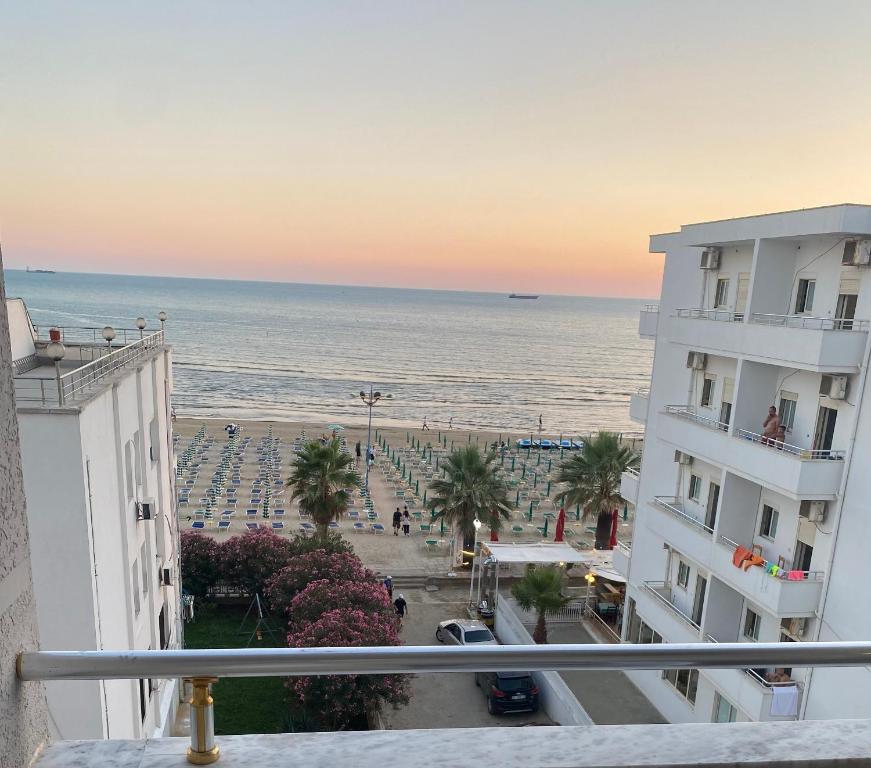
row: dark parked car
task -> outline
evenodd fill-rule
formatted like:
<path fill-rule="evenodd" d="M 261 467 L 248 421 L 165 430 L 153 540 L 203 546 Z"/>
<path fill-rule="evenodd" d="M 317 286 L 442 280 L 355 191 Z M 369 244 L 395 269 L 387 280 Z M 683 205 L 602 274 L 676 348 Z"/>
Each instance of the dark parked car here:
<path fill-rule="evenodd" d="M 483 689 L 487 696 L 489 714 L 502 714 L 508 712 L 537 712 L 539 708 L 539 690 L 529 672 L 477 672 L 475 676 L 476 684 Z"/>

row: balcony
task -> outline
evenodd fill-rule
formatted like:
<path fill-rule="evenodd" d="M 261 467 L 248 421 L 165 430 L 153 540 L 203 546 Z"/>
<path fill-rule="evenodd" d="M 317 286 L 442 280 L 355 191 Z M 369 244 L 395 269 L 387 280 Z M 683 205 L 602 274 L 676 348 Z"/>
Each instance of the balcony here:
<path fill-rule="evenodd" d="M 623 576 L 628 578 L 630 559 L 631 561 L 631 546 L 619 541 L 617 547 L 612 552 L 612 565 L 615 571 Z"/>
<path fill-rule="evenodd" d="M 645 389 L 640 389 L 630 396 L 630 401 L 629 414 L 632 421 L 642 424 L 646 424 L 649 401 L 649 390 Z"/>
<path fill-rule="evenodd" d="M 699 413 L 692 407 L 681 405 L 665 406 L 664 413 L 670 417 L 660 420 L 658 434 L 662 439 L 689 454 L 726 468 L 752 481 L 782 493 L 793 499 L 811 499 L 832 500 L 838 495 L 843 470 L 843 452 L 834 450 L 820 451 L 784 443 L 773 443 L 764 439 L 760 434 L 740 429 L 737 435 L 728 434 L 729 425 Z"/>
<path fill-rule="evenodd" d="M 785 569 L 774 575 L 767 572 L 769 561 L 745 568 L 734 565 L 733 558 L 740 544 L 723 536 L 719 536 L 711 553 L 710 564 L 712 572 L 722 581 L 762 608 L 779 617 L 804 617 L 813 616 L 819 605 L 824 577 L 824 573 L 820 571 L 804 571 Z"/>
<path fill-rule="evenodd" d="M 639 491 L 639 483 L 640 479 L 639 470 L 634 468 L 628 468 L 621 474 L 620 494 L 623 499 L 637 508 Z"/>
<path fill-rule="evenodd" d="M 655 339 L 657 335 L 657 331 L 659 319 L 659 305 L 653 304 L 649 304 L 642 307 L 640 314 L 639 327 L 639 337 L 646 339 Z"/>
<path fill-rule="evenodd" d="M 670 340 L 695 350 L 731 357 L 740 357 L 758 362 L 825 373 L 858 373 L 864 355 L 869 329 L 869 321 L 852 319 L 848 320 L 809 317 L 801 315 L 780 315 L 755 313 L 747 319 L 744 315 L 723 310 L 691 309 L 678 309 L 671 320 Z"/>
<path fill-rule="evenodd" d="M 660 632 L 665 640 L 670 643 L 698 643 L 701 638 L 701 627 L 689 616 L 688 609 L 677 603 L 672 585 L 659 581 L 644 581 L 642 590 L 638 592 L 636 598 L 639 603 L 638 613 L 650 620 L 652 626 Z"/>
<path fill-rule="evenodd" d="M 704 564 L 709 563 L 713 541 L 713 530 L 700 519 L 687 510 L 682 500 L 674 497 L 656 496 L 650 506 L 658 513 L 648 517 L 648 526 L 675 548 L 697 562 Z"/>

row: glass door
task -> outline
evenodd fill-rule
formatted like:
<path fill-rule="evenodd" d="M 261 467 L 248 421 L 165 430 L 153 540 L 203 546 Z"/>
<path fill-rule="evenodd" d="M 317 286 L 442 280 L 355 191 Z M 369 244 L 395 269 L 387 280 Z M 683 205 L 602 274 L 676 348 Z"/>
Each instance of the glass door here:
<path fill-rule="evenodd" d="M 697 576 L 695 593 L 691 617 L 694 623 L 701 626 L 702 617 L 707 583 L 705 578 L 701 576 Z"/>
<path fill-rule="evenodd" d="M 814 450 L 821 451 L 826 451 L 831 450 L 837 415 L 837 410 L 821 406 L 818 412 L 818 417 L 815 431 L 814 446 Z"/>
<path fill-rule="evenodd" d="M 707 499 L 707 504 L 705 521 L 705 525 L 709 528 L 713 530 L 716 522 L 720 489 L 718 484 L 711 482 L 709 486 L 709 491 Z"/>

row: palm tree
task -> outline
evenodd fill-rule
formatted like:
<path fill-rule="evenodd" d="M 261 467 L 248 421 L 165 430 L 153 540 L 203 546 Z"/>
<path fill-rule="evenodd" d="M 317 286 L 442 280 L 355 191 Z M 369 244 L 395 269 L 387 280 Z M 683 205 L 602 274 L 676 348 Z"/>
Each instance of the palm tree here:
<path fill-rule="evenodd" d="M 538 616 L 532 639 L 538 644 L 547 644 L 546 612 L 557 610 L 565 606 L 571 600 L 562 594 L 563 582 L 563 569 L 552 565 L 544 567 L 529 567 L 523 578 L 512 586 L 511 593 L 522 609 L 527 611 L 535 610 Z"/>
<path fill-rule="evenodd" d="M 556 482 L 568 486 L 556 496 L 557 500 L 567 506 L 582 505 L 584 520 L 597 517 L 595 549 L 608 549 L 613 511 L 621 503 L 620 488 L 621 475 L 627 468 L 638 466 L 639 456 L 629 448 L 620 444 L 619 437 L 614 433 L 602 432 L 585 441 L 581 452 L 570 457 L 560 467 Z"/>
<path fill-rule="evenodd" d="M 444 470 L 444 476 L 433 481 L 430 486 L 433 496 L 428 505 L 433 510 L 433 519 L 442 518 L 461 532 L 463 539 L 463 551 L 469 551 L 474 547 L 475 533 L 474 521 L 478 519 L 490 526 L 492 530 L 499 530 L 502 519 L 510 519 L 511 507 L 509 500 L 509 489 L 507 483 L 499 477 L 495 450 L 482 455 L 477 446 L 469 445 L 453 452 L 441 465 Z"/>
<path fill-rule="evenodd" d="M 342 452 L 338 439 L 324 444 L 317 441 L 306 443 L 297 454 L 292 473 L 286 484 L 292 489 L 291 501 L 299 499 L 300 510 L 311 515 L 319 537 L 327 536 L 329 523 L 341 517 L 347 508 L 350 497 L 349 490 L 357 484 L 358 477 L 351 467 L 354 461 L 350 455 Z"/>

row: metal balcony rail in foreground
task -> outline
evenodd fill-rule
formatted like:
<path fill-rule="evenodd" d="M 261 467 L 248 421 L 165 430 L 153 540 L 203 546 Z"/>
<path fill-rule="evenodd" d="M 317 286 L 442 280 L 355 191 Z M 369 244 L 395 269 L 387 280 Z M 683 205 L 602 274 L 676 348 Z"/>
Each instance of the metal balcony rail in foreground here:
<path fill-rule="evenodd" d="M 793 569 L 786 567 L 778 567 L 777 573 L 769 573 L 768 575 L 772 577 L 788 583 L 807 581 L 824 581 L 824 571 L 807 571 L 799 569 Z M 717 538 L 717 542 L 725 546 L 733 552 L 739 548 L 739 544 L 726 536 L 720 535 Z M 770 564 L 769 561 L 765 560 L 766 567 Z M 752 548 L 748 547 L 746 549 L 752 552 Z M 762 567 L 761 566 L 750 566 L 752 567 Z"/>
<path fill-rule="evenodd" d="M 15 380 L 16 401 L 23 404 L 36 403 L 43 405 L 62 405 L 85 393 L 102 380 L 122 369 L 135 364 L 153 350 L 164 346 L 164 331 L 155 332 L 122 347 L 114 350 L 58 377 L 22 377 Z"/>
<path fill-rule="evenodd" d="M 707 416 L 698 413 L 693 407 L 685 405 L 666 405 L 663 410 L 668 414 L 672 415 L 695 422 L 709 428 L 721 431 L 728 431 L 729 424 Z"/>
<path fill-rule="evenodd" d="M 803 460 L 843 460 L 845 456 L 844 451 L 826 449 L 821 450 L 806 448 L 780 441 L 746 429 L 737 429 L 736 436 L 762 445 L 794 455 Z"/>
<path fill-rule="evenodd" d="M 675 669 L 834 666 L 871 666 L 871 642 L 856 642 L 619 644 L 609 645 L 520 645 L 448 648 L 433 646 L 133 651 L 27 652 L 17 656 L 18 677 L 25 681 L 131 679 L 184 677 L 192 682 L 191 709 L 191 743 L 187 760 L 198 765 L 217 761 L 220 751 L 214 740 L 213 702 L 209 686 L 221 677 L 423 673 L 534 670 L 652 670 Z"/>
<path fill-rule="evenodd" d="M 713 534 L 713 529 L 705 524 L 703 521 L 687 513 L 683 508 L 683 503 L 681 499 L 677 497 L 654 496 L 653 502 L 656 506 L 669 512 L 684 521 L 700 529 L 709 534 Z"/>
<path fill-rule="evenodd" d="M 701 629 L 700 625 L 673 602 L 672 597 L 672 589 L 671 585 L 661 581 L 643 581 L 643 588 L 656 599 L 697 631 Z"/>
<path fill-rule="evenodd" d="M 869 321 L 865 319 L 816 317 L 801 315 L 754 313 L 751 316 L 751 323 L 772 326 L 818 330 L 849 331 L 869 331 Z"/>

